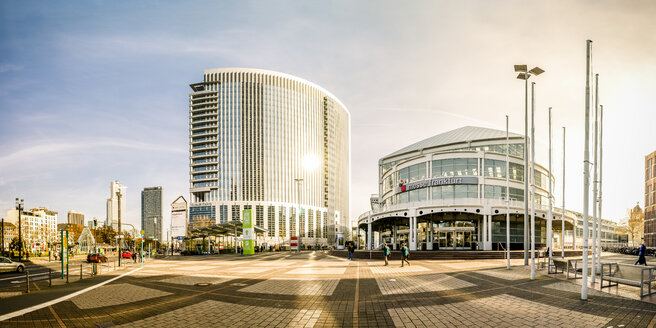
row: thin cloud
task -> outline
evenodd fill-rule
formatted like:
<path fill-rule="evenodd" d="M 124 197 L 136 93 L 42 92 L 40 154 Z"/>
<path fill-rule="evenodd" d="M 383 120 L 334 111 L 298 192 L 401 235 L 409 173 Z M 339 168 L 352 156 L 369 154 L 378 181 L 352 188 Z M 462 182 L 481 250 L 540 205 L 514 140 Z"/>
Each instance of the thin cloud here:
<path fill-rule="evenodd" d="M 0 73 L 3 73 L 13 71 L 18 71 L 23 69 L 23 66 L 16 65 L 12 64 L 2 64 L 4 65 L 0 65 Z"/>

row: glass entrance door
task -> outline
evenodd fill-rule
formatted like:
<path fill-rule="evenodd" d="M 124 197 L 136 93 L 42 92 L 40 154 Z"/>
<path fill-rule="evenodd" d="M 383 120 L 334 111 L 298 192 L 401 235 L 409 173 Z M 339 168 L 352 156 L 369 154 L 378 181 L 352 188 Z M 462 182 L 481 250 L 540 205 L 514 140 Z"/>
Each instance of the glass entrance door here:
<path fill-rule="evenodd" d="M 440 249 L 449 250 L 464 249 L 471 249 L 472 241 L 472 236 L 474 232 L 474 228 L 464 227 L 448 227 L 446 228 L 439 228 L 436 232 L 438 236 L 439 240 L 439 245 Z"/>

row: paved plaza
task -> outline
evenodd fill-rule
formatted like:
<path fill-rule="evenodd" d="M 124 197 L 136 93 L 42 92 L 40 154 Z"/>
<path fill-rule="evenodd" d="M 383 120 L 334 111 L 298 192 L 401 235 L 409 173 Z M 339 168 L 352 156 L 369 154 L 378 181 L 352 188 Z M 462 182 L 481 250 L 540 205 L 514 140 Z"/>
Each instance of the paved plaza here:
<path fill-rule="evenodd" d="M 528 268 L 523 266 L 523 260 L 513 260 L 511 270 L 506 269 L 504 260 L 436 261 L 432 260 L 412 261 L 410 266 L 401 267 L 397 260 L 384 267 L 382 261 L 368 260 L 349 261 L 319 252 L 305 252 L 300 254 L 280 253 L 261 254 L 250 257 L 231 255 L 183 257 L 177 256 L 150 261 L 142 268 L 135 266 L 90 279 L 72 297 L 0 322 L 0 327 L 168 327 L 172 326 L 197 327 L 616 327 L 654 327 L 656 323 L 656 296 L 639 299 L 637 288 L 626 287 L 598 290 L 598 285 L 590 290 L 588 301 L 580 301 L 580 280 L 566 280 L 563 274 L 550 275 L 539 269 L 536 280 L 530 281 Z M 73 288 L 82 282 L 42 289 L 33 293 L 0 299 L 0 304 L 23 304 L 27 307 L 47 302 L 62 288 Z M 10 313 L 0 310 L 0 318 Z"/>

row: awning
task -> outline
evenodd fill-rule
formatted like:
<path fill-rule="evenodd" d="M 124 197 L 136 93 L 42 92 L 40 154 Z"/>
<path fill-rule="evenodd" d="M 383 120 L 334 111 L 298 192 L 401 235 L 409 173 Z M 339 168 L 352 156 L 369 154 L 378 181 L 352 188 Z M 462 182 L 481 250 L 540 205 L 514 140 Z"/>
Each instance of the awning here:
<path fill-rule="evenodd" d="M 201 238 L 207 236 L 239 236 L 243 234 L 243 222 L 238 220 L 226 222 L 198 228 L 190 230 L 191 238 Z M 268 230 L 257 226 L 254 226 L 255 233 L 262 233 Z"/>

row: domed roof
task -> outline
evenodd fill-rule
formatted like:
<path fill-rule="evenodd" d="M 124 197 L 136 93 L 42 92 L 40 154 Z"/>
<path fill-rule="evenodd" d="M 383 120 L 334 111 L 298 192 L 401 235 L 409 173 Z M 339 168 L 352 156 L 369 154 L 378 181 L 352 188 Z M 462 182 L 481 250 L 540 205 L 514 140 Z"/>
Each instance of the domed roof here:
<path fill-rule="evenodd" d="M 454 144 L 497 139 L 505 139 L 506 135 L 505 131 L 480 127 L 466 126 L 457 129 L 442 133 L 407 146 L 384 157 L 386 158 L 422 149 L 432 148 Z M 521 138 L 523 141 L 523 135 L 513 133 L 509 133 L 509 138 L 514 139 Z"/>

